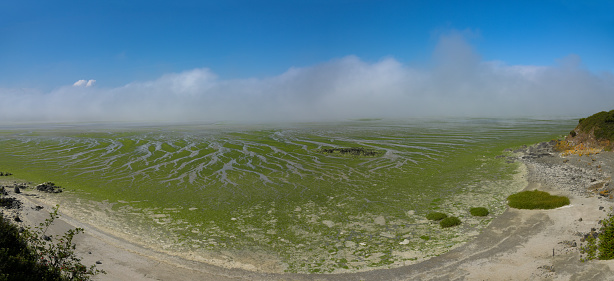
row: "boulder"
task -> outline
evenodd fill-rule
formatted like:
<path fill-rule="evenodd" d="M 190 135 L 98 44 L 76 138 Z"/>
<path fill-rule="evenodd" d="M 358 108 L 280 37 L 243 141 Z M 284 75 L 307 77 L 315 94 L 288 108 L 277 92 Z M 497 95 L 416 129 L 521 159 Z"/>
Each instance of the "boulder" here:
<path fill-rule="evenodd" d="M 51 182 L 45 182 L 47 183 L 43 183 L 36 186 L 36 190 L 49 193 L 61 193 L 62 191 L 62 189 L 58 186 Z"/>

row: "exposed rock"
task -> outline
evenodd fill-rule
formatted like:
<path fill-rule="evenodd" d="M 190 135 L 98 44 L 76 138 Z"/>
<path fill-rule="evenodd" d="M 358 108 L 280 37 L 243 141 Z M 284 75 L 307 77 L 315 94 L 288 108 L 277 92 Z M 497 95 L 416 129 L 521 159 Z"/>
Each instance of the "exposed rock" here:
<path fill-rule="evenodd" d="M 61 193 L 62 191 L 62 189 L 58 186 L 51 182 L 47 182 L 37 185 L 35 188 L 40 191 L 50 193 Z"/>
<path fill-rule="evenodd" d="M 4 198 L 0 198 L 0 206 L 9 209 L 20 209 L 22 205 L 22 204 L 18 199 L 11 197 L 2 197 Z"/>

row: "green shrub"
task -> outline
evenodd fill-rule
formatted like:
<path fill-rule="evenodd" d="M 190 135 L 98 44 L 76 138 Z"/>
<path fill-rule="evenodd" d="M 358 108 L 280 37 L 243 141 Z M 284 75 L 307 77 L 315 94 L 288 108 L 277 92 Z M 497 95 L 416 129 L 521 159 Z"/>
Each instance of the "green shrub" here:
<path fill-rule="evenodd" d="M 602 260 L 609 260 L 614 259 L 614 215 L 612 215 L 607 219 L 602 222 L 601 234 L 599 236 L 599 242 L 598 247 L 599 253 L 598 257 Z"/>
<path fill-rule="evenodd" d="M 447 218 L 447 215 L 443 213 L 439 212 L 430 212 L 432 213 L 428 213 L 426 216 L 427 219 L 437 221 Z"/>
<path fill-rule="evenodd" d="M 597 248 L 596 239 L 591 235 L 589 235 L 586 239 L 586 245 L 580 247 L 580 253 L 582 254 L 586 254 L 585 258 L 581 258 L 581 261 L 587 261 L 595 259 L 597 254 Z"/>
<path fill-rule="evenodd" d="M 580 130 L 586 133 L 593 131 L 594 135 L 597 140 L 607 140 L 614 141 L 614 110 L 608 111 L 610 112 L 603 111 L 595 114 L 587 118 L 580 119 L 578 127 Z"/>
<path fill-rule="evenodd" d="M 440 221 L 440 225 L 442 228 L 446 228 L 456 226 L 461 224 L 461 220 L 459 218 L 455 217 L 448 217 L 446 218 L 445 218 Z"/>
<path fill-rule="evenodd" d="M 470 208 L 470 211 L 471 215 L 476 216 L 486 216 L 490 213 L 489 212 L 486 208 L 482 207 L 473 207 L 475 208 Z"/>
<path fill-rule="evenodd" d="M 71 229 L 57 240 L 51 235 L 45 235 L 46 231 L 58 216 L 57 207 L 47 220 L 33 229 L 28 227 L 20 231 L 17 226 L 12 223 L 0 213 L 0 280 L 50 280 L 54 281 L 75 280 L 91 280 L 91 276 L 105 272 L 96 269 L 95 265 L 88 268 L 80 262 L 80 258 L 74 254 L 75 246 L 72 242 L 75 235 L 83 231 L 82 229 Z"/>
<path fill-rule="evenodd" d="M 532 191 L 524 191 L 511 195 L 507 198 L 509 206 L 514 208 L 521 209 L 552 209 L 564 206 L 570 204 L 569 198 L 562 196 L 555 196 L 543 191 L 534 190 Z"/>

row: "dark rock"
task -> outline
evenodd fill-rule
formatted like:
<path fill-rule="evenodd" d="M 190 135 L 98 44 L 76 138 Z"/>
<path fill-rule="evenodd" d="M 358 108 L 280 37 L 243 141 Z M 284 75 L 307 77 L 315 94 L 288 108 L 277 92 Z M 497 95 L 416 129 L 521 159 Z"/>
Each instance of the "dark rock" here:
<path fill-rule="evenodd" d="M 599 210 L 603 210 L 605 208 L 603 206 L 599 206 Z"/>
<path fill-rule="evenodd" d="M 578 222 L 579 220 L 580 222 L 584 219 L 580 218 L 579 218 Z"/>
<path fill-rule="evenodd" d="M 53 239 L 51 237 L 47 235 L 43 235 L 42 238 L 42 239 L 47 241 L 51 241 Z"/>
<path fill-rule="evenodd" d="M 14 188 L 14 192 L 17 194 L 21 193 L 20 190 L 19 186 L 15 186 Z"/>
<path fill-rule="evenodd" d="M 45 207 L 42 206 L 38 206 L 31 208 L 35 210 L 38 211 L 39 211 Z"/>
<path fill-rule="evenodd" d="M 22 222 L 22 221 L 19 216 L 15 216 L 14 219 L 14 221 L 18 222 Z"/>
<path fill-rule="evenodd" d="M 102 264 L 102 262 L 101 261 L 97 261 L 94 263 L 98 264 Z"/>
<path fill-rule="evenodd" d="M 50 193 L 61 193 L 62 191 L 62 189 L 58 186 L 51 182 L 45 182 L 47 183 L 43 183 L 36 186 L 36 189 L 39 191 Z"/>
<path fill-rule="evenodd" d="M 9 209 L 20 209 L 22 205 L 22 204 L 20 201 L 13 197 L 2 197 L 4 198 L 0 198 L 0 206 Z"/>

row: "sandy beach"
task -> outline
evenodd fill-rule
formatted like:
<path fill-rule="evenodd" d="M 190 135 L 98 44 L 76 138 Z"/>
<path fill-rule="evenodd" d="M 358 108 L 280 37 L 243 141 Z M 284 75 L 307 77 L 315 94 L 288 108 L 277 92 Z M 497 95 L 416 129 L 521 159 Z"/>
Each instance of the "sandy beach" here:
<path fill-rule="evenodd" d="M 570 197 L 571 205 L 552 210 L 521 210 L 509 208 L 473 240 L 444 254 L 417 264 L 390 269 L 382 269 L 350 274 L 321 274 L 315 275 L 259 273 L 240 269 L 230 269 L 184 259 L 158 252 L 135 244 L 104 231 L 94 225 L 79 221 L 60 211 L 61 216 L 53 226 L 52 234 L 64 233 L 69 228 L 80 227 L 85 229 L 85 233 L 76 237 L 77 254 L 82 257 L 84 265 L 99 262 L 98 268 L 105 270 L 108 274 L 95 276 L 95 280 L 322 280 L 614 280 L 614 261 L 594 261 L 582 262 L 579 248 L 583 245 L 582 238 L 594 228 L 599 230 L 599 221 L 607 217 L 614 205 L 613 200 L 606 196 L 598 195 L 599 191 L 613 187 L 611 176 L 614 172 L 614 152 L 603 152 L 586 155 L 572 154 L 568 155 L 552 152 L 551 147 L 541 145 L 518 150 L 514 158 L 527 168 L 527 190 L 536 189 Z M 47 196 L 62 196 L 53 194 L 43 194 L 29 190 L 21 194 L 10 193 L 24 203 L 20 213 L 25 223 L 34 224 L 46 219 L 53 206 Z M 43 210 L 37 211 L 35 206 L 42 206 Z"/>

